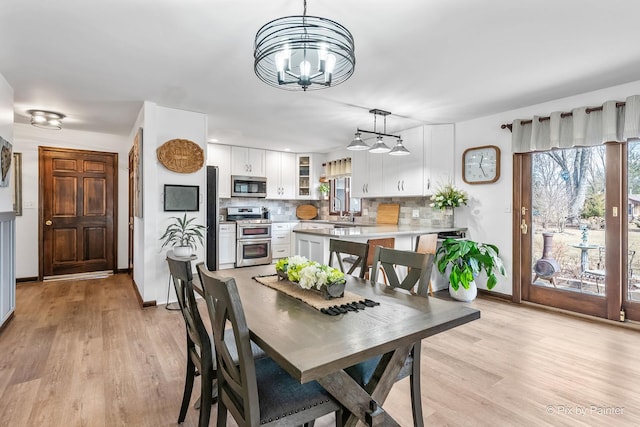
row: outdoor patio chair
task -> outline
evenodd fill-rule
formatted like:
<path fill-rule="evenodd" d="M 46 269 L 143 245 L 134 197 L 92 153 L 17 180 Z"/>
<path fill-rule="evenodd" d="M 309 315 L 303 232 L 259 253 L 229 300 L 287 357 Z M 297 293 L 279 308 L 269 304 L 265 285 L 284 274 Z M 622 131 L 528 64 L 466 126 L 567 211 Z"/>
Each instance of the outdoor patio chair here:
<path fill-rule="evenodd" d="M 600 282 L 604 283 L 606 274 L 605 265 L 605 247 L 601 245 L 598 249 L 598 261 L 595 269 L 585 269 L 580 275 L 580 290 L 583 291 L 583 285 L 585 280 L 590 280 L 595 281 L 597 293 L 599 293 Z M 628 259 L 627 263 L 628 267 L 628 278 L 632 278 L 633 272 L 632 265 L 636 250 L 628 250 Z"/>

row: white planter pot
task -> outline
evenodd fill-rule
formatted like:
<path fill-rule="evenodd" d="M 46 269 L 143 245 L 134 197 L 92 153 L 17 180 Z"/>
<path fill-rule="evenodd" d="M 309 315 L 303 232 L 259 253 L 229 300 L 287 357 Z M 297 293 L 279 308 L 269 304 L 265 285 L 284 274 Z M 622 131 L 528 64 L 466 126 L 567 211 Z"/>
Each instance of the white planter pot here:
<path fill-rule="evenodd" d="M 176 257 L 190 257 L 191 255 L 191 248 L 187 246 L 174 246 L 173 248 L 173 252 Z"/>
<path fill-rule="evenodd" d="M 477 287 L 475 281 L 471 281 L 469 285 L 469 289 L 465 289 L 461 284 L 456 292 L 449 284 L 449 292 L 451 297 L 456 300 L 464 302 L 470 302 L 474 300 L 477 296 Z"/>

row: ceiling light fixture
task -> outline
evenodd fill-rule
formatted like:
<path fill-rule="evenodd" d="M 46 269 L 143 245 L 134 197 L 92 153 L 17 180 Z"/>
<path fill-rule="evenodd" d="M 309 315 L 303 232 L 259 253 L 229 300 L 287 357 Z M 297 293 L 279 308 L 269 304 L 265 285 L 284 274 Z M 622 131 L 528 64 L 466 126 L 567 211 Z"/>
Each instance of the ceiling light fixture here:
<path fill-rule="evenodd" d="M 374 131 L 360 129 L 358 128 L 354 138 L 350 144 L 346 148 L 349 150 L 368 150 L 372 153 L 388 153 L 391 155 L 407 155 L 411 153 L 404 145 L 401 136 L 388 134 L 386 132 L 386 116 L 390 115 L 390 112 L 378 109 L 373 109 L 368 111 L 374 115 Z M 370 147 L 362 140 L 361 135 L 363 133 L 375 134 L 377 138 L 376 142 Z M 396 145 L 391 149 L 384 143 L 383 138 L 385 136 L 395 138 L 397 139 Z M 384 119 L 384 125 L 383 132 L 377 132 L 377 116 L 382 116 Z"/>
<path fill-rule="evenodd" d="M 287 90 L 315 90 L 337 85 L 345 81 L 353 74 L 355 66 L 355 49 L 353 36 L 344 26 L 332 20 L 314 16 L 307 16 L 307 1 L 304 0 L 303 16 L 288 16 L 271 21 L 259 29 L 255 37 L 254 70 L 259 79 L 272 86 Z M 312 71 L 312 64 L 316 67 Z"/>
<path fill-rule="evenodd" d="M 42 110 L 29 110 L 27 111 L 31 116 L 31 124 L 37 127 L 45 129 L 54 130 L 62 130 L 61 122 L 66 116 L 63 114 L 55 112 Z"/>

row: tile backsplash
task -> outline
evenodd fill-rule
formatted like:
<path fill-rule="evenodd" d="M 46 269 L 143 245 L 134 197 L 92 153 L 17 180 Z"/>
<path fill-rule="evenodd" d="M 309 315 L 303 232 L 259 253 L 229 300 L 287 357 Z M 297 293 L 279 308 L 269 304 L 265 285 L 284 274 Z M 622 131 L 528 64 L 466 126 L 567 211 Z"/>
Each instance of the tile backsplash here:
<path fill-rule="evenodd" d="M 362 199 L 363 212 L 368 214 L 356 217 L 355 222 L 375 224 L 378 206 L 382 203 L 400 203 L 399 225 L 415 225 L 439 227 L 453 225 L 453 217 L 445 215 L 444 211 L 430 207 L 430 197 L 397 198 L 380 198 Z M 329 200 L 273 200 L 249 198 L 235 198 L 231 199 L 220 199 L 220 213 L 226 216 L 226 207 L 231 206 L 261 206 L 267 208 L 270 212 L 272 221 L 296 221 L 296 208 L 300 205 L 310 204 L 316 206 L 319 212 L 318 219 L 329 220 L 334 220 L 338 217 L 329 215 Z M 418 217 L 414 219 L 413 214 L 417 209 Z"/>

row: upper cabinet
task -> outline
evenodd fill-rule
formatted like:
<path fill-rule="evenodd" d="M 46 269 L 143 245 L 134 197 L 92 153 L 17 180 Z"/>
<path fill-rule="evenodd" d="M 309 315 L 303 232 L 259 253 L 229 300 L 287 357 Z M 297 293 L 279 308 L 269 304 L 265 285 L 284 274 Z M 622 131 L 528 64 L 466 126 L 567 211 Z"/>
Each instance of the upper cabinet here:
<path fill-rule="evenodd" d="M 231 147 L 226 145 L 214 144 L 207 144 L 207 166 L 218 166 L 218 196 L 221 198 L 231 198 L 231 169 L 230 165 L 231 153 Z"/>
<path fill-rule="evenodd" d="M 398 196 L 422 196 L 424 189 L 423 185 L 424 179 L 424 166 L 423 162 L 424 138 L 424 126 L 410 129 L 401 132 L 404 146 L 410 151 L 409 155 L 401 156 L 397 156 L 386 154 L 374 154 L 374 156 L 382 156 L 383 162 L 383 166 L 384 194 Z"/>
<path fill-rule="evenodd" d="M 267 189 L 267 199 L 295 199 L 296 185 L 296 156 L 294 153 L 270 151 L 266 151 L 266 167 Z"/>
<path fill-rule="evenodd" d="M 231 175 L 250 176 L 263 177 L 266 175 L 265 170 L 265 163 L 266 151 L 261 149 L 256 149 L 252 148 L 231 146 Z"/>
<path fill-rule="evenodd" d="M 435 193 L 439 187 L 449 182 L 454 182 L 454 124 L 443 124 L 441 125 L 428 125 L 424 127 L 424 135 L 425 139 L 424 150 L 424 195 L 431 195 Z"/>
<path fill-rule="evenodd" d="M 326 157 L 325 155 L 319 154 L 299 154 L 297 157 L 296 171 L 297 185 L 296 199 L 304 199 L 317 200 L 320 198 L 319 187 L 320 182 L 319 182 L 322 169 L 322 164 Z"/>
<path fill-rule="evenodd" d="M 453 180 L 454 167 L 454 125 L 449 123 L 444 125 L 425 125 L 399 132 L 402 137 L 404 145 L 412 154 L 404 156 L 394 156 L 387 154 L 372 154 L 367 151 L 353 151 L 352 156 L 352 196 L 364 198 L 379 197 L 406 197 L 431 195 L 439 185 Z M 396 142 L 387 141 L 389 145 Z"/>
<path fill-rule="evenodd" d="M 352 197 L 361 198 L 375 197 L 383 195 L 384 190 L 383 169 L 383 157 L 386 154 L 371 154 L 367 151 L 354 151 L 352 154 L 352 168 L 351 193 Z"/>

